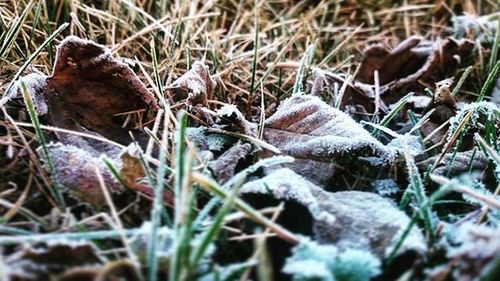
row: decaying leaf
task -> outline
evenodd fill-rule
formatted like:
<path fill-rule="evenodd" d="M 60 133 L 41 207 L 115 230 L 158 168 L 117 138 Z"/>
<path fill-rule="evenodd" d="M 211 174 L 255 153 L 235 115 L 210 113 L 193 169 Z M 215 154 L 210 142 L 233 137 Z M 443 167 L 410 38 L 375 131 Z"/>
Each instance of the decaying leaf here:
<path fill-rule="evenodd" d="M 35 110 L 38 115 L 44 115 L 48 113 L 48 106 L 46 100 L 45 101 L 46 87 L 47 87 L 46 82 L 47 76 L 42 73 L 38 72 L 33 72 L 23 77 L 22 79 L 15 82 L 12 88 L 6 95 L 10 97 L 12 101 L 23 100 L 22 94 L 20 90 L 21 88 L 21 82 L 24 83 L 29 92 L 32 97 L 33 102 Z"/>
<path fill-rule="evenodd" d="M 264 140 L 281 150 L 285 154 L 290 155 L 296 159 L 291 168 L 299 174 L 316 183 L 325 184 L 332 178 L 338 166 L 348 169 L 357 166 L 382 167 L 391 163 L 397 151 L 382 144 L 360 125 L 353 120 L 346 114 L 326 104 L 317 97 L 302 95 L 296 95 L 284 101 L 275 113 L 265 121 Z"/>
<path fill-rule="evenodd" d="M 289 169 L 284 168 L 273 171 L 263 178 L 244 184 L 241 189 L 242 194 L 270 194 L 280 200 L 292 200 L 302 205 L 308 209 L 313 219 L 315 235 L 319 243 L 333 243 L 340 249 L 363 249 L 371 252 L 382 258 L 388 257 L 410 221 L 406 214 L 398 209 L 391 201 L 373 193 L 353 191 L 337 192 L 327 192 L 298 175 Z M 426 252 L 426 244 L 424 238 L 418 229 L 414 228 L 410 232 L 400 248 L 399 253 L 410 251 L 421 253 Z"/>
<path fill-rule="evenodd" d="M 34 100 L 35 107 L 38 114 L 47 114 L 50 124 L 58 127 L 78 131 L 90 131 L 119 142 L 127 142 L 130 138 L 127 132 L 136 128 L 123 128 L 123 123 L 117 115 L 130 112 L 140 112 L 145 116 L 156 111 L 158 107 L 153 96 L 126 63 L 121 62 L 113 57 L 108 49 L 101 45 L 73 36 L 64 39 L 58 47 L 55 65 L 52 75 L 48 78 L 42 74 L 30 74 L 23 78 Z M 58 137 L 65 142 L 69 134 L 58 133 Z M 19 82 L 12 90 L 19 96 Z"/>
<path fill-rule="evenodd" d="M 96 174 L 96 167 L 101 173 L 106 187 L 112 192 L 121 192 L 122 186 L 117 182 L 109 171 L 100 155 L 96 153 L 92 153 L 87 150 L 71 145 L 65 145 L 61 143 L 47 145 L 54 168 L 53 175 L 58 183 L 66 187 L 71 195 L 95 206 L 102 206 L 106 201 Z M 111 157 L 118 157 L 118 155 L 108 155 Z M 118 164 L 117 158 L 113 163 Z"/>
<path fill-rule="evenodd" d="M 474 39 L 478 39 L 482 42 L 489 43 L 493 43 L 498 26 L 497 22 L 500 17 L 500 12 L 495 13 L 477 17 L 472 16 L 474 15 L 467 14 L 459 16 L 456 16 L 451 19 L 453 24 L 453 30 L 456 36 L 459 37 Z"/>
<path fill-rule="evenodd" d="M 102 206 L 106 203 L 102 188 L 96 173 L 96 168 L 101 174 L 105 185 L 108 190 L 113 193 L 123 193 L 124 187 L 153 197 L 153 190 L 149 185 L 144 182 L 145 173 L 139 159 L 137 152 L 137 148 L 132 145 L 123 150 L 108 150 L 106 156 L 107 161 L 119 171 L 121 183 L 111 173 L 104 161 L 103 155 L 99 152 L 81 148 L 71 145 L 65 145 L 61 143 L 47 145 L 54 168 L 54 176 L 58 183 L 66 187 L 69 193 L 73 196 L 96 207 Z M 164 192 L 164 202 L 168 204 L 172 202 L 172 197 L 170 192 Z"/>
<path fill-rule="evenodd" d="M 26 281 L 33 280 L 86 281 L 104 281 L 121 280 L 121 278 L 132 281 L 139 281 L 143 279 L 137 267 L 137 265 L 127 260 L 120 260 L 109 262 L 98 253 L 98 249 L 92 244 L 84 242 L 64 242 L 52 242 L 40 243 L 36 245 L 24 245 L 22 249 L 7 257 L 4 262 L 4 267 L 5 271 L 2 276 L 9 278 L 8 280 L 22 280 Z"/>
<path fill-rule="evenodd" d="M 225 182 L 234 176 L 238 163 L 249 155 L 251 151 L 251 145 L 247 143 L 237 143 L 232 147 L 225 152 L 217 159 L 210 162 L 209 166 L 216 178 L 218 183 L 223 183 Z"/>
<path fill-rule="evenodd" d="M 457 105 L 454 98 L 451 94 L 450 87 L 453 82 L 453 78 L 440 81 L 436 83 L 436 89 L 433 97 L 431 102 L 424 111 L 424 114 L 434 108 L 434 112 L 430 115 L 430 120 L 438 126 L 447 121 L 456 114 L 457 110 Z"/>
<path fill-rule="evenodd" d="M 210 75 L 208 67 L 202 62 L 196 60 L 193 64 L 191 69 L 172 83 L 168 88 L 172 88 L 177 95 L 174 99 L 188 98 L 189 105 L 195 105 L 199 104 L 204 106 L 208 106 L 208 100 L 212 98 L 213 92 L 216 86 L 216 82 Z"/>
<path fill-rule="evenodd" d="M 117 114 L 135 111 L 155 111 L 158 107 L 153 96 L 128 65 L 113 58 L 109 50 L 104 46 L 72 36 L 67 38 L 58 46 L 55 66 L 52 76 L 47 79 L 47 88 L 46 97 L 48 104 L 51 124 L 60 127 L 80 131 L 82 127 L 116 141 L 124 141 L 129 139 L 128 130 L 123 128 L 121 122 L 115 121 Z"/>
<path fill-rule="evenodd" d="M 413 36 L 401 42 L 398 46 L 391 50 L 380 44 L 368 47 L 363 53 L 363 59 L 355 82 L 349 86 L 341 102 L 341 107 L 351 107 L 362 106 L 364 111 L 371 113 L 374 109 L 373 103 L 376 97 L 375 90 L 375 71 L 378 72 L 379 93 L 380 97 L 379 104 L 382 108 L 387 104 L 393 104 L 401 98 L 403 92 L 420 88 L 422 83 L 432 84 L 452 74 L 464 58 L 470 54 L 474 45 L 472 41 L 465 39 L 459 39 L 447 38 L 433 42 L 425 40 L 421 37 Z M 361 110 L 350 110 L 357 113 Z"/>
<path fill-rule="evenodd" d="M 225 130 L 229 130 L 235 132 L 239 132 L 249 136 L 255 136 L 255 130 L 256 126 L 252 123 L 246 120 L 242 113 L 238 110 L 237 106 L 226 104 L 220 108 L 216 113 L 217 119 L 217 125 L 225 129 Z"/>
<path fill-rule="evenodd" d="M 450 38 L 438 41 L 434 43 L 415 36 L 407 39 L 400 43 L 397 47 L 390 51 L 381 45 L 376 45 L 368 47 L 363 54 L 363 60 L 360 69 L 358 79 L 363 83 L 374 85 L 374 72 L 378 70 L 379 76 L 379 82 L 381 86 L 381 94 L 385 91 L 393 91 L 401 89 L 405 87 L 418 84 L 418 80 L 426 80 L 434 77 L 433 81 L 438 81 L 442 79 L 435 79 L 435 75 L 442 75 L 455 69 L 460 63 L 459 59 L 464 57 L 469 54 L 473 47 L 473 42 L 463 39 L 457 40 Z"/>
<path fill-rule="evenodd" d="M 474 171 L 481 172 L 488 168 L 488 159 L 484 156 L 483 152 L 479 151 L 470 150 L 468 151 L 453 153 L 446 153 L 440 163 L 433 172 L 438 175 L 449 176 L 458 176 L 465 172 Z M 425 172 L 429 167 L 433 165 L 435 161 L 439 158 L 439 154 L 430 158 L 421 161 L 417 163 L 417 166 L 420 170 Z"/>
<path fill-rule="evenodd" d="M 500 262 L 500 230 L 483 226 L 479 226 L 471 224 L 466 224 L 460 227 L 458 241 L 459 239 L 460 246 L 450 251 L 448 255 L 451 260 L 451 265 L 456 267 L 452 274 L 454 280 L 462 281 L 483 280 L 494 280 L 498 275 L 498 265 Z M 487 273 L 493 269 L 497 268 L 493 274 L 486 278 Z M 483 279 L 477 277 L 483 277 Z"/>
<path fill-rule="evenodd" d="M 99 255 L 96 248 L 91 243 L 61 242 L 49 242 L 36 245 L 24 245 L 22 249 L 5 258 L 4 263 L 6 274 L 11 280 L 49 280 L 69 269 L 77 267 L 92 267 L 97 266 L 105 262 L 105 259 Z"/>

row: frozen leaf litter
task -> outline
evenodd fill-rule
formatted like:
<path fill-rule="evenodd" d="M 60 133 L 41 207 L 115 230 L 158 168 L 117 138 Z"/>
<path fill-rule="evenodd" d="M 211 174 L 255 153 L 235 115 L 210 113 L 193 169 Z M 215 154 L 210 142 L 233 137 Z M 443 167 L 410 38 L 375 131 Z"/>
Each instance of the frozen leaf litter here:
<path fill-rule="evenodd" d="M 367 5 L 367 19 L 364 26 L 347 30 L 323 29 L 306 57 L 300 60 L 304 34 L 297 33 L 288 45 L 282 45 L 276 25 L 264 27 L 262 21 L 275 13 L 261 13 L 280 2 L 258 6 L 254 29 L 244 36 L 217 37 L 249 25 L 227 26 L 233 4 L 224 3 L 223 15 L 212 18 L 211 9 L 220 10 L 209 3 L 204 13 L 196 15 L 196 4 L 189 5 L 189 17 L 180 16 L 178 29 L 163 29 L 159 21 L 144 29 L 140 27 L 121 43 L 94 31 L 97 22 L 116 19 L 101 17 L 90 26 L 79 16 L 84 6 L 73 6 L 75 24 L 68 33 L 94 39 L 58 36 L 38 55 L 21 79 L 0 84 L 8 103 L 1 109 L 0 130 L 0 164 L 0 175 L 7 175 L 8 185 L 0 181 L 0 214 L 6 213 L 0 226 L 1 274 L 16 280 L 112 280 L 124 277 L 129 280 L 430 280 L 494 278 L 498 271 L 498 254 L 495 247 L 498 229 L 498 109 L 495 99 L 498 66 L 494 47 L 500 37 L 491 17 L 461 17 L 447 23 L 441 19 L 427 34 L 407 29 L 419 21 L 405 21 L 422 12 L 419 7 L 393 3 L 395 11 L 383 4 Z M 15 68 L 16 60 L 4 65 L 4 49 L 11 55 L 24 50 L 26 40 L 15 40 L 12 49 L 5 44 L 0 48 L 0 67 Z M 149 23 L 156 16 L 144 17 L 148 6 L 123 2 L 137 12 L 131 26 Z M 381 33 L 372 27 L 389 25 L 404 18 L 406 33 Z M 348 21 L 363 17 L 354 2 L 339 3 L 338 17 L 344 18 L 346 9 L 355 14 Z M 291 28 L 297 24 L 286 15 L 297 10 L 314 11 L 300 5 L 281 14 Z M 323 41 L 333 33 L 337 46 L 325 51 Z M 122 36 L 127 25 L 118 24 L 112 36 Z M 317 11 L 331 11 L 331 5 L 323 2 Z M 304 24 L 317 21 L 303 13 Z M 125 63 L 121 56 L 135 60 L 135 66 Z M 215 26 L 224 32 L 204 33 Z M 105 13 L 122 13 L 111 6 Z M 63 200 L 54 196 L 53 189 L 60 191 Z M 152 32 L 160 32 L 150 39 L 143 35 Z M 27 21 L 19 34 L 25 38 Z M 443 12 L 436 3 L 436 18 Z M 449 8 L 458 14 L 459 10 L 455 4 Z M 439 27 L 453 24 L 453 30 Z M 89 34 L 80 32 L 85 25 Z"/>

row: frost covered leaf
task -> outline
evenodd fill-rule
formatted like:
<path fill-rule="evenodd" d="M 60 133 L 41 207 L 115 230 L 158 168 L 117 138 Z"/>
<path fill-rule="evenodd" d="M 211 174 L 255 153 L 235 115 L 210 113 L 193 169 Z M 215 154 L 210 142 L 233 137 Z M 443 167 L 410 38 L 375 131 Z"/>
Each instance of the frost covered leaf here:
<path fill-rule="evenodd" d="M 190 105 L 195 105 L 199 104 L 204 106 L 208 106 L 208 100 L 212 98 L 213 92 L 217 83 L 215 81 L 210 75 L 208 67 L 202 62 L 196 60 L 193 64 L 191 69 L 172 83 L 168 88 L 173 89 L 177 95 L 175 98 L 178 99 L 187 97 Z"/>
<path fill-rule="evenodd" d="M 462 174 L 471 170 L 481 172 L 488 168 L 488 159 L 484 156 L 483 152 L 479 151 L 470 150 L 468 151 L 453 153 L 446 153 L 440 163 L 433 172 L 438 175 L 447 176 L 457 176 Z M 422 171 L 426 171 L 429 167 L 433 165 L 435 161 L 439 158 L 439 154 L 430 158 L 424 160 L 417 163 L 417 167 Z"/>
<path fill-rule="evenodd" d="M 346 169 L 356 165 L 370 167 L 381 167 L 392 163 L 395 156 L 395 150 L 385 146 L 372 136 L 359 124 L 354 121 L 346 114 L 326 104 L 316 97 L 303 95 L 296 95 L 284 101 L 275 113 L 265 121 L 264 140 L 270 144 L 275 146 L 285 154 L 292 156 L 296 159 L 291 168 L 298 173 L 316 183 L 324 184 L 332 178 L 338 165 Z"/>
<path fill-rule="evenodd" d="M 368 252 L 351 249 L 346 250 L 342 252 L 332 245 L 320 245 L 304 237 L 298 245 L 292 249 L 292 255 L 287 260 L 283 272 L 293 275 L 293 280 L 311 280 L 334 281 L 367 281 L 381 273 L 380 260 Z"/>
<path fill-rule="evenodd" d="M 436 89 L 431 102 L 426 108 L 423 113 L 425 113 L 433 109 L 434 111 L 430 117 L 430 121 L 434 123 L 438 126 L 447 121 L 456 114 L 457 110 L 457 105 L 455 100 L 451 93 L 450 88 L 451 84 L 453 83 L 453 79 L 446 79 L 436 83 Z"/>
<path fill-rule="evenodd" d="M 353 191 L 337 192 L 327 192 L 286 168 L 272 171 L 272 172 L 264 178 L 249 182 L 242 186 L 241 190 L 242 194 L 270 194 L 276 199 L 294 201 L 307 208 L 313 219 L 315 235 L 320 243 L 333 243 L 341 250 L 354 248 L 367 250 L 382 258 L 388 256 L 410 221 L 408 217 L 394 205 L 391 201 L 373 193 Z M 414 228 L 410 233 L 400 249 L 400 253 L 411 251 L 422 253 L 426 251 L 426 245 L 425 240 L 419 230 Z"/>
<path fill-rule="evenodd" d="M 218 183 L 224 183 L 235 175 L 236 168 L 240 161 L 246 158 L 250 154 L 251 150 L 251 145 L 247 143 L 243 144 L 241 143 L 237 143 L 232 147 L 225 152 L 217 159 L 210 162 L 209 166 L 216 178 Z"/>
<path fill-rule="evenodd" d="M 40 74 L 29 74 L 21 80 L 26 83 L 30 93 L 34 98 L 34 103 L 38 114 L 48 114 L 48 118 L 51 125 L 62 128 L 78 131 L 93 132 L 119 142 L 128 142 L 130 138 L 127 132 L 136 128 L 123 128 L 123 122 L 118 115 L 124 113 L 136 111 L 145 113 L 145 117 L 149 113 L 156 111 L 158 107 L 152 95 L 127 64 L 121 62 L 113 57 L 108 49 L 96 43 L 73 36 L 69 36 L 58 45 L 55 66 L 50 78 Z M 68 134 L 59 133 L 58 137 L 68 143 Z M 19 87 L 13 87 L 13 91 L 19 92 Z"/>
<path fill-rule="evenodd" d="M 500 79 L 499 77 L 496 81 L 494 88 L 492 89 L 491 96 L 492 97 L 491 101 L 499 107 L 500 107 Z"/>
<path fill-rule="evenodd" d="M 500 17 L 500 12 L 497 13 L 486 15 L 479 17 L 474 17 L 473 15 L 467 14 L 453 17 L 451 20 L 453 24 L 453 30 L 456 36 L 459 37 L 474 39 L 479 39 L 479 41 L 486 43 L 493 43 L 498 27 L 497 21 Z"/>
<path fill-rule="evenodd" d="M 54 168 L 54 176 L 58 183 L 66 187 L 71 195 L 94 206 L 102 206 L 106 201 L 96 174 L 96 166 L 102 174 L 106 187 L 112 192 L 119 192 L 123 191 L 121 186 L 113 177 L 106 167 L 99 154 L 90 152 L 87 150 L 71 145 L 65 145 L 61 143 L 47 145 Z"/>
<path fill-rule="evenodd" d="M 210 151 L 213 153 L 220 153 L 231 147 L 235 142 L 236 138 L 229 136 L 221 134 L 215 133 L 210 133 L 202 127 L 189 127 L 186 131 L 187 138 L 194 143 L 199 150 L 204 151 Z"/>
<path fill-rule="evenodd" d="M 5 258 L 3 262 L 6 275 L 10 277 L 10 280 L 51 280 L 55 276 L 62 273 L 66 270 L 77 267 L 90 267 L 100 265 L 106 260 L 98 254 L 98 250 L 91 243 L 59 242 L 48 242 L 46 243 L 40 243 L 36 245 L 24 245 L 22 249 Z"/>
<path fill-rule="evenodd" d="M 250 122 L 246 120 L 242 113 L 241 113 L 235 105 L 226 104 L 216 112 L 218 119 L 217 124 L 227 130 L 235 132 L 240 132 L 249 136 L 254 136 L 255 132 L 254 131 L 255 125 Z"/>
<path fill-rule="evenodd" d="M 419 85 L 418 81 L 421 80 L 430 83 L 441 80 L 448 73 L 453 73 L 456 67 L 460 65 L 462 59 L 470 54 L 474 45 L 472 41 L 461 39 L 457 40 L 452 38 L 448 38 L 434 42 L 428 41 L 416 36 L 413 36 L 401 42 L 398 46 L 391 50 L 380 44 L 368 47 L 363 53 L 363 58 L 358 77 L 361 83 L 357 83 L 356 88 L 363 91 L 368 91 L 370 96 L 374 96 L 372 87 L 366 87 L 374 84 L 374 72 L 378 71 L 379 75 L 380 93 L 383 99 L 388 103 L 392 103 L 400 98 L 397 94 L 403 89 L 415 87 Z M 393 93 L 390 97 L 384 96 Z"/>
<path fill-rule="evenodd" d="M 153 196 L 153 191 L 151 187 L 144 182 L 145 173 L 137 155 L 134 154 L 134 148 L 130 147 L 124 150 L 108 150 L 106 154 L 106 160 L 117 169 L 120 174 L 121 184 L 111 173 L 109 169 L 106 165 L 100 152 L 90 150 L 60 143 L 47 145 L 54 168 L 54 176 L 58 183 L 63 185 L 71 195 L 79 199 L 96 207 L 102 206 L 106 201 L 96 174 L 96 167 L 102 175 L 106 187 L 112 193 L 120 194 L 125 191 L 123 185 L 132 190 Z M 170 203 L 172 198 L 170 192 L 165 192 L 164 199 L 165 203 Z"/>
<path fill-rule="evenodd" d="M 119 141 L 129 140 L 128 129 L 124 129 L 121 123 L 115 120 L 117 114 L 134 111 L 154 111 L 158 108 L 153 96 L 126 63 L 122 63 L 113 57 L 108 49 L 93 42 L 70 36 L 58 46 L 55 66 L 52 76 L 47 79 L 47 89 L 46 98 L 48 102 L 51 124 L 59 127 L 81 131 L 82 127 L 100 134 L 107 138 Z"/>
<path fill-rule="evenodd" d="M 480 276 L 485 277 L 489 271 L 497 267 L 500 260 L 500 229 L 491 228 L 486 226 L 480 226 L 469 223 L 460 226 L 458 230 L 458 240 L 459 246 L 453 249 L 448 253 L 448 257 L 451 259 L 450 263 L 457 266 L 452 273 L 454 280 L 463 281 L 478 280 Z M 483 279 L 485 280 L 493 280 L 494 279 Z"/>
<path fill-rule="evenodd" d="M 33 103 L 35 110 L 38 115 L 44 115 L 48 113 L 48 106 L 45 99 L 46 86 L 46 82 L 47 76 L 42 73 L 37 72 L 33 72 L 25 76 L 21 79 L 15 82 L 13 86 L 10 90 L 6 95 L 11 97 L 11 100 L 23 100 L 21 90 L 21 81 L 25 85 L 32 97 Z"/>

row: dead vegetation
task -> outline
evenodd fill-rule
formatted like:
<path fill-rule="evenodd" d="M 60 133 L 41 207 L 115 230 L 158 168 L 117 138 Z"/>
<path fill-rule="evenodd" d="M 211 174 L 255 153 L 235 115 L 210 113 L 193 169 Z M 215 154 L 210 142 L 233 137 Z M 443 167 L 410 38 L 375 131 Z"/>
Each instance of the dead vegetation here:
<path fill-rule="evenodd" d="M 100 1 L 0 0 L 0 209 L 0 280 L 283 280 L 497 280 L 500 275 L 499 237 L 500 229 L 500 163 L 498 130 L 500 126 L 500 87 L 498 49 L 500 38 L 499 4 L 491 1 L 171 1 L 126 0 Z"/>

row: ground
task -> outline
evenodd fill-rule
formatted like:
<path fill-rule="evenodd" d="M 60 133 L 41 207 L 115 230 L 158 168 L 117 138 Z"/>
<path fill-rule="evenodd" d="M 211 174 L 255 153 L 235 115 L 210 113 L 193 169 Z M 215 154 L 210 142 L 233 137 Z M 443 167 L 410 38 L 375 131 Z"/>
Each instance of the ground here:
<path fill-rule="evenodd" d="M 98 1 L 0 0 L 0 268 L 0 280 L 197 280 L 498 280 L 500 276 L 500 139 L 500 87 L 498 49 L 500 38 L 500 4 L 493 1 L 346 1 L 194 1 L 102 0 Z"/>

